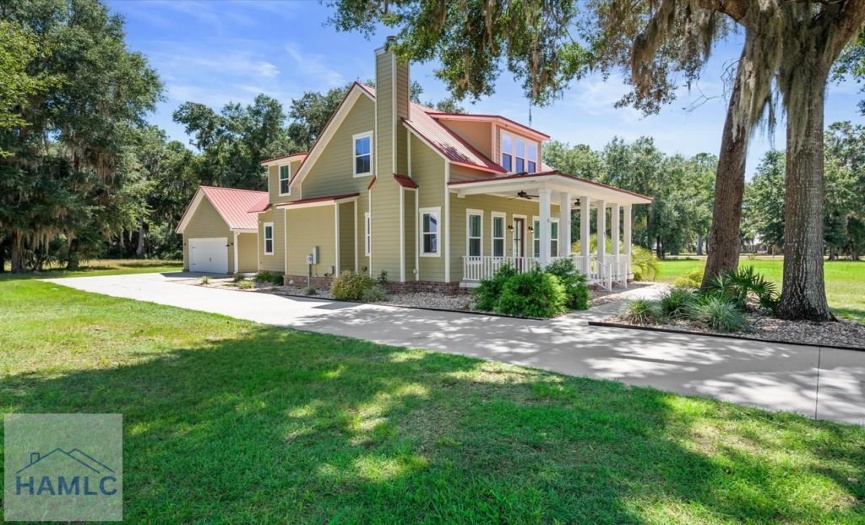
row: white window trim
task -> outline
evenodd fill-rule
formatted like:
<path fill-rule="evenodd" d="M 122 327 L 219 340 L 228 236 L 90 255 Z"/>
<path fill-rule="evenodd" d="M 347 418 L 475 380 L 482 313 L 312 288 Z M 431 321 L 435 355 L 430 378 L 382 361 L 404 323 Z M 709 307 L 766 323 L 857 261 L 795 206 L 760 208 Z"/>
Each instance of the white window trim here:
<path fill-rule="evenodd" d="M 364 238 L 365 256 L 370 256 L 371 250 L 371 239 L 372 235 L 371 228 L 371 212 L 364 212 L 364 231 L 365 233 Z"/>
<path fill-rule="evenodd" d="M 480 252 L 479 256 L 483 258 L 484 252 L 484 239 L 483 230 L 484 214 L 483 210 L 471 209 L 466 209 L 466 246 L 465 255 L 470 256 L 469 252 L 470 236 L 470 216 L 480 216 Z"/>
<path fill-rule="evenodd" d="M 354 177 L 364 177 L 371 176 L 374 171 L 374 147 L 373 130 L 361 133 L 355 134 L 352 137 L 351 146 L 352 172 Z M 356 171 L 357 167 L 356 141 L 363 138 L 370 138 L 370 172 L 359 173 Z"/>
<path fill-rule="evenodd" d="M 420 208 L 418 218 L 418 229 L 420 242 L 419 245 L 419 257 L 441 257 L 443 236 L 442 227 L 441 207 L 428 207 L 426 208 Z M 438 220 L 438 225 L 439 229 L 436 233 L 437 239 L 436 247 L 437 251 L 435 252 L 427 253 L 423 251 L 424 244 L 423 219 L 424 214 L 434 214 Z"/>
<path fill-rule="evenodd" d="M 291 196 L 291 184 L 290 186 L 291 178 L 291 170 L 289 164 L 277 165 L 277 176 L 278 192 L 279 196 Z M 283 166 L 286 168 L 288 185 L 288 192 L 284 193 L 282 191 L 282 180 L 283 180 L 281 175 Z"/>
<path fill-rule="evenodd" d="M 550 257 L 557 257 L 557 255 L 552 255 L 552 250 L 553 242 L 558 242 L 558 237 L 553 237 L 552 232 L 552 223 L 559 224 L 559 229 L 561 226 L 559 217 L 550 217 L 550 244 L 547 248 L 549 251 Z M 534 245 L 535 241 L 540 241 L 540 232 L 538 228 L 532 232 L 532 257 L 540 258 L 540 252 L 535 256 Z M 532 227 L 536 220 L 541 227 L 539 216 L 532 216 Z M 558 246 L 556 247 L 560 249 L 562 247 Z"/>
<path fill-rule="evenodd" d="M 262 232 L 263 241 L 263 245 L 262 247 L 264 255 L 274 255 L 275 249 L 275 243 L 274 241 L 275 237 L 274 222 L 264 222 Z M 271 251 L 267 252 L 267 228 L 270 227 L 271 235 L 270 239 L 271 243 Z"/>
<path fill-rule="evenodd" d="M 490 255 L 496 258 L 495 251 L 495 239 L 502 239 L 502 246 L 503 248 L 501 257 L 505 257 L 507 254 L 507 214 L 503 212 L 491 212 L 490 232 L 491 246 Z M 502 218 L 502 236 L 497 238 L 495 235 L 495 218 Z"/>
<path fill-rule="evenodd" d="M 560 219 L 556 217 L 550 217 L 550 257 L 558 257 L 562 246 L 559 246 L 559 240 L 558 236 L 560 232 L 561 225 L 560 224 Z M 554 236 L 552 231 L 552 227 L 553 223 L 557 225 L 556 235 Z M 554 255 L 552 249 L 553 243 L 557 243 L 556 244 L 557 249 Z"/>
<path fill-rule="evenodd" d="M 527 138 L 523 136 L 501 131 L 499 139 L 499 164 L 504 165 L 503 157 L 506 153 L 511 155 L 511 160 L 512 164 L 510 173 L 519 173 L 516 171 L 517 163 L 517 140 L 523 141 L 525 144 L 524 156 L 520 157 L 524 162 L 524 171 L 529 172 L 528 164 L 530 160 L 528 154 L 530 147 L 534 146 L 536 154 L 535 165 L 535 170 L 537 170 L 540 164 L 540 144 L 536 141 Z M 511 142 L 511 150 L 505 151 L 503 144 L 506 136 Z"/>

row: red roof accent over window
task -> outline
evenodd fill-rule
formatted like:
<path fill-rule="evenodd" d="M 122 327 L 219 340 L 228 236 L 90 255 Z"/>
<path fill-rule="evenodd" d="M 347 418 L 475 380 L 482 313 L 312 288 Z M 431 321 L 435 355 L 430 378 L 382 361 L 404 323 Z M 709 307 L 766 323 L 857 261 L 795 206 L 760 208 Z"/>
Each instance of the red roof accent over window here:
<path fill-rule="evenodd" d="M 418 187 L 417 183 L 412 179 L 404 175 L 398 174 L 393 174 L 394 178 L 397 183 L 404 188 L 417 189 Z"/>
<path fill-rule="evenodd" d="M 201 186 L 200 188 L 228 225 L 230 229 L 250 229 L 254 230 L 258 228 L 258 220 L 256 215 L 248 212 L 253 208 L 257 207 L 263 200 L 267 202 L 268 196 L 267 192 L 207 186 Z"/>

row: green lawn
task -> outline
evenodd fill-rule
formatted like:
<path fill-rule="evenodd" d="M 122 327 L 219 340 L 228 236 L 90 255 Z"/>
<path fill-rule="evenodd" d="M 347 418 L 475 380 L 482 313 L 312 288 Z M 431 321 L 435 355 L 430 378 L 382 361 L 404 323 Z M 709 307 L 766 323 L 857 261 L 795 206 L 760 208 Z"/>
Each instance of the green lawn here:
<path fill-rule="evenodd" d="M 182 272 L 182 261 L 153 260 L 141 259 L 108 259 L 85 262 L 81 264 L 79 269 L 74 271 L 67 271 L 61 268 L 48 268 L 45 272 L 16 275 L 0 273 L 0 279 L 41 278 L 50 278 L 107 275 L 165 272 Z M 7 262 L 5 269 L 9 273 L 10 267 Z"/>
<path fill-rule="evenodd" d="M 865 323 L 865 261 L 825 261 L 825 272 L 827 298 L 830 306 L 837 315 Z M 705 267 L 705 258 L 685 258 L 660 261 L 660 281 L 672 283 L 681 276 L 691 271 Z M 761 257 L 751 261 L 743 256 L 740 260 L 740 267 L 751 266 L 771 280 L 781 284 L 783 268 L 783 257 Z"/>
<path fill-rule="evenodd" d="M 125 517 L 135 523 L 741 523 L 862 523 L 865 510 L 865 433 L 864 429 L 595 380 L 571 378 L 540 371 L 415 350 L 399 349 L 350 339 L 266 327 L 214 315 L 89 294 L 37 281 L 8 279 L 0 282 L 0 406 L 3 412 L 116 412 L 124 414 Z"/>

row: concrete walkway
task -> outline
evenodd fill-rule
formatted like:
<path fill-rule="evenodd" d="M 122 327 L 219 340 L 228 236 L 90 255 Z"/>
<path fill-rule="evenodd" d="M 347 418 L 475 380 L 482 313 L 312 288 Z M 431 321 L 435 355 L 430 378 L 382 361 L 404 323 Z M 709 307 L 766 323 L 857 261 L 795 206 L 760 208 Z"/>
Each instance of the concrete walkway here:
<path fill-rule="evenodd" d="M 794 411 L 810 417 L 865 424 L 865 352 L 852 351 L 701 336 L 590 326 L 578 316 L 566 316 L 548 321 L 534 321 L 478 315 L 295 298 L 195 286 L 178 282 L 189 279 L 190 274 L 140 274 L 134 275 L 53 279 L 48 282 L 96 293 L 221 314 L 242 319 L 324 333 L 349 336 L 397 346 L 414 347 L 545 369 L 571 375 L 608 379 L 690 395 L 697 395 L 777 410 Z"/>

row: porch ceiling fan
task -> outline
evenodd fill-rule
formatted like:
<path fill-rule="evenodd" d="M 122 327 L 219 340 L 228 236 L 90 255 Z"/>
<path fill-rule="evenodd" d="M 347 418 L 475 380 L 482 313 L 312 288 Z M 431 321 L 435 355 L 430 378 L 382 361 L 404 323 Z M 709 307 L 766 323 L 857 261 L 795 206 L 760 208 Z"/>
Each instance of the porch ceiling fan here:
<path fill-rule="evenodd" d="M 517 192 L 515 196 L 510 198 L 511 199 L 520 198 L 528 200 L 530 200 L 534 198 L 538 198 L 538 196 L 536 195 L 531 195 L 526 192 L 527 191 L 522 190 L 518 192 Z"/>

